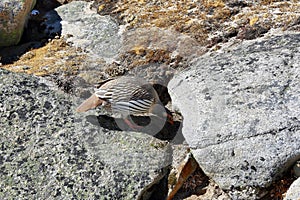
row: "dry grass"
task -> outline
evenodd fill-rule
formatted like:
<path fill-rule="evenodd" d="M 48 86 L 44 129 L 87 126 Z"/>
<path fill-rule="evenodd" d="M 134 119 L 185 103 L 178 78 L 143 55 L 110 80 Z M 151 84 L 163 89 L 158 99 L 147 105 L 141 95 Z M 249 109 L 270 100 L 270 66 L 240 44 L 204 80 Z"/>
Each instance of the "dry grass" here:
<path fill-rule="evenodd" d="M 83 62 L 85 58 L 84 54 L 81 54 L 81 49 L 75 49 L 74 47 L 70 47 L 63 39 L 54 39 L 45 46 L 40 48 L 31 50 L 26 53 L 20 57 L 17 61 L 12 64 L 4 65 L 3 68 L 16 72 L 20 72 L 42 76 L 54 73 L 61 72 L 76 73 L 81 62 Z"/>

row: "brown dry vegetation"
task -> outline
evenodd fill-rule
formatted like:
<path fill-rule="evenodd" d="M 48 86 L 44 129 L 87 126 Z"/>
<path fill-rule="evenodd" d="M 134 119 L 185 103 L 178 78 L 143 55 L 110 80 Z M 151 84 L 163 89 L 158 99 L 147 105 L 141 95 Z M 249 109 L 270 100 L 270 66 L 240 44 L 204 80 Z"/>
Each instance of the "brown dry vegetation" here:
<path fill-rule="evenodd" d="M 288 1 L 279 1 L 267 0 L 254 3 L 250 1 L 216 0 L 196 0 L 171 1 L 165 0 L 158 1 L 130 0 L 115 0 L 111 1 L 105 0 L 97 0 L 93 6 L 97 8 L 99 14 L 110 15 L 117 19 L 120 24 L 126 25 L 128 29 L 156 27 L 164 29 L 170 29 L 190 36 L 196 40 L 199 46 L 205 46 L 208 48 L 219 49 L 218 43 L 226 42 L 229 38 L 237 36 L 240 39 L 253 39 L 262 35 L 272 28 L 280 28 L 284 30 L 288 29 L 293 26 L 300 24 L 300 3 L 294 0 Z M 29 51 L 13 64 L 5 65 L 3 67 L 10 70 L 18 72 L 24 72 L 39 75 L 44 75 L 59 71 L 71 71 L 76 74 L 78 64 L 85 58 L 80 49 L 76 49 L 59 40 L 55 39 L 44 47 Z M 167 64 L 174 61 L 170 60 L 170 52 L 165 49 L 149 49 L 146 47 L 138 47 L 129 52 L 125 52 L 121 57 L 122 62 L 129 64 L 129 69 L 138 65 L 154 62 L 161 62 Z M 175 62 L 179 62 L 183 58 L 176 58 Z"/>
<path fill-rule="evenodd" d="M 254 25 L 262 27 L 268 30 L 272 28 L 281 28 L 285 29 L 294 24 L 300 18 L 300 3 L 294 0 L 290 1 L 275 1 L 267 0 L 254 3 L 250 1 L 243 2 L 228 0 L 202 0 L 194 1 L 190 0 L 180 1 L 169 1 L 165 0 L 159 1 L 129 0 L 117 1 L 98 1 L 102 3 L 95 4 L 98 8 L 99 14 L 110 14 L 117 18 L 121 24 L 127 24 L 128 28 L 157 27 L 176 30 L 178 32 L 187 34 L 196 39 L 200 45 L 208 45 L 212 42 L 209 36 L 224 37 L 217 41 L 226 40 L 226 36 L 230 37 L 238 34 L 241 28 Z"/>
<path fill-rule="evenodd" d="M 45 46 L 40 48 L 31 50 L 26 53 L 20 57 L 17 61 L 12 64 L 8 64 L 3 66 L 3 68 L 16 72 L 22 72 L 30 74 L 33 74 L 41 76 L 49 74 L 63 72 L 67 72 L 72 74 L 77 72 L 79 64 L 85 60 L 85 55 L 81 54 L 81 50 L 77 48 L 71 47 L 62 39 L 54 39 Z"/>

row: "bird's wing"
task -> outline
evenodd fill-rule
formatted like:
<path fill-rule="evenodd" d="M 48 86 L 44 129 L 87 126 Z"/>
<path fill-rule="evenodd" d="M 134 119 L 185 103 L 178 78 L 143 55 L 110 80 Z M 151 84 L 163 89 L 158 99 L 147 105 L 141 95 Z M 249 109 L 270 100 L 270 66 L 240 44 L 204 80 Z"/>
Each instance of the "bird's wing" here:
<path fill-rule="evenodd" d="M 113 99 L 113 96 L 116 91 L 115 86 L 116 86 L 118 82 L 117 79 L 108 79 L 106 82 L 101 85 L 101 87 L 97 88 L 95 88 L 95 92 L 94 94 L 99 98 L 110 103 L 112 103 Z"/>
<path fill-rule="evenodd" d="M 150 86 L 144 85 L 139 85 L 133 82 L 131 82 L 126 85 L 126 87 L 129 86 L 130 90 L 126 88 L 122 87 L 118 88 L 118 95 L 114 96 L 112 107 L 114 109 L 126 112 L 133 114 L 145 113 L 148 112 L 152 105 L 154 101 L 154 97 Z"/>
<path fill-rule="evenodd" d="M 148 112 L 151 107 L 155 101 L 157 95 L 153 87 L 149 83 L 144 83 L 140 80 L 130 77 L 123 77 L 125 78 L 116 79 L 105 83 L 99 88 L 95 90 L 95 95 L 99 98 L 110 103 L 112 109 L 118 112 L 135 114 Z"/>
<path fill-rule="evenodd" d="M 100 87 L 108 82 L 115 80 L 116 79 L 110 78 L 107 79 L 99 82 L 94 85 L 95 88 L 100 88 Z"/>

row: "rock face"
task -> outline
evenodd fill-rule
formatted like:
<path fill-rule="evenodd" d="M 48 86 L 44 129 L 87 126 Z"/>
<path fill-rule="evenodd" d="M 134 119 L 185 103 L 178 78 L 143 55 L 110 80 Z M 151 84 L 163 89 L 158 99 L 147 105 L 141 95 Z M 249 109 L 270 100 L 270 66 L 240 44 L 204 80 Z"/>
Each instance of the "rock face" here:
<path fill-rule="evenodd" d="M 297 180 L 293 182 L 293 183 L 290 187 L 286 194 L 286 198 L 285 196 L 284 200 L 293 200 L 300 199 L 300 178 L 297 179 Z"/>
<path fill-rule="evenodd" d="M 34 6 L 37 0 L 2 0 L 0 3 L 0 47 L 14 45 L 16 45 L 20 40 L 23 32 L 24 26 L 26 23 L 29 13 Z"/>
<path fill-rule="evenodd" d="M 118 34 L 119 28 L 117 24 L 108 16 L 101 16 L 97 14 L 96 10 L 90 10 L 91 4 L 83 1 L 75 1 L 68 4 L 61 6 L 50 12 L 46 14 L 45 18 L 49 19 L 45 23 L 49 32 L 57 33 L 61 28 L 61 35 L 68 38 L 68 42 L 75 43 L 76 46 L 82 48 L 98 57 L 102 57 L 109 60 L 118 54 L 119 49 L 121 44 L 120 35 Z M 60 20 L 56 20 L 59 16 Z"/>
<path fill-rule="evenodd" d="M 206 56 L 194 61 L 191 68 L 170 81 L 169 88 L 174 106 L 180 110 L 184 118 L 183 127 L 183 134 L 191 148 L 194 156 L 205 173 L 213 179 L 225 190 L 236 189 L 230 196 L 234 199 L 242 199 L 243 192 L 248 191 L 246 199 L 257 198 L 249 195 L 267 186 L 293 164 L 300 155 L 300 84 L 299 80 L 300 74 L 300 68 L 299 64 L 300 54 L 299 44 L 300 40 L 300 34 L 286 34 L 271 37 L 252 42 L 246 42 L 225 52 Z M 239 194 L 237 190 L 244 191 Z"/>
<path fill-rule="evenodd" d="M 94 115 L 74 114 L 75 106 L 78 106 L 76 99 L 59 91 L 55 91 L 41 79 L 31 76 L 20 74 L 16 74 L 0 69 L 0 177 L 0 199 L 44 199 L 48 198 L 59 199 L 148 199 L 153 190 L 148 190 L 152 184 L 158 183 L 167 173 L 167 168 L 171 162 L 171 154 L 169 145 L 146 134 L 135 132 L 129 132 L 105 129 L 99 126 L 99 122 Z M 161 189 L 157 194 L 167 195 Z"/>

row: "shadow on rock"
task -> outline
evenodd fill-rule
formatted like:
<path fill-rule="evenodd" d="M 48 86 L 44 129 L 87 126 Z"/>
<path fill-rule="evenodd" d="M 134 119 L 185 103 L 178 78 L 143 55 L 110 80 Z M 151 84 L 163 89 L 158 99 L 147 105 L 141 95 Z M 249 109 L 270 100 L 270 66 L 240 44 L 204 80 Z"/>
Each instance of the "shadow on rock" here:
<path fill-rule="evenodd" d="M 99 116 L 91 115 L 87 115 L 87 121 L 94 125 L 102 127 L 106 129 L 117 131 L 122 131 L 120 130 L 129 131 L 137 131 L 145 133 L 159 139 L 163 140 L 167 140 L 173 143 L 178 144 L 183 142 L 184 138 L 181 130 L 182 126 L 180 121 L 176 121 L 172 124 L 166 121 L 162 128 L 158 130 L 158 128 L 162 125 L 158 125 L 161 123 L 161 118 L 154 116 L 149 117 L 147 116 L 130 116 L 132 121 L 136 124 L 143 127 L 135 130 L 132 129 L 125 123 L 123 118 L 115 118 L 105 115 L 97 115 Z M 147 126 L 150 124 L 151 120 L 152 120 L 151 126 Z"/>
<path fill-rule="evenodd" d="M 62 19 L 54 9 L 54 8 L 50 7 L 51 10 L 39 9 L 39 13 L 35 15 L 30 15 L 26 26 L 23 33 L 21 40 L 18 45 L 0 48 L 0 62 L 3 64 L 10 64 L 18 60 L 24 54 L 30 50 L 39 48 L 45 46 L 49 40 L 61 35 L 62 28 L 61 23 Z"/>

